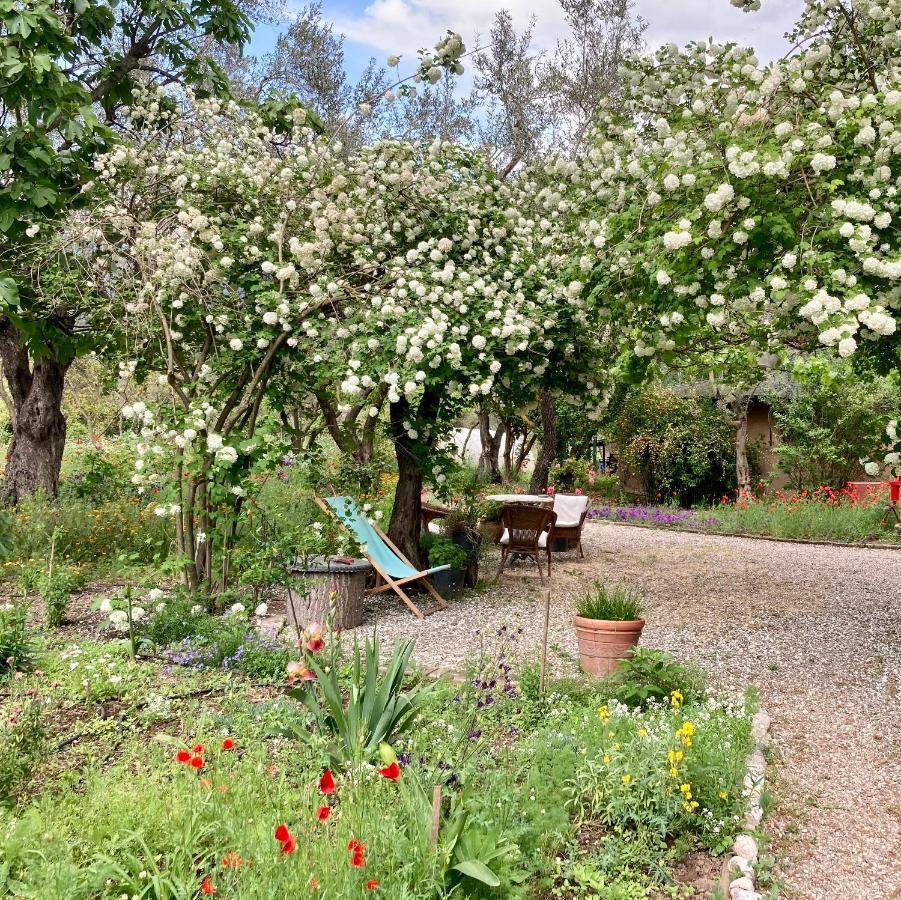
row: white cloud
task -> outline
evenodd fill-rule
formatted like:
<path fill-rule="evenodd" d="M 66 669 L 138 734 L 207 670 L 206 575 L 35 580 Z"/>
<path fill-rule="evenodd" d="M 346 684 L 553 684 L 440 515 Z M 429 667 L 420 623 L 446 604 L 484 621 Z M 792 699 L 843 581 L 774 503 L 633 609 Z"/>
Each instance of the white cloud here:
<path fill-rule="evenodd" d="M 510 11 L 518 30 L 524 28 L 533 14 L 536 18 L 535 43 L 538 48 L 550 49 L 566 30 L 562 14 L 556 0 L 375 0 L 357 13 L 341 12 L 334 17 L 336 28 L 350 40 L 383 61 L 389 53 L 402 53 L 409 61 L 423 45 L 431 46 L 448 29 L 459 31 L 469 49 L 475 48 L 476 34 L 487 35 L 495 12 L 503 7 Z M 747 15 L 724 0 L 636 0 L 636 11 L 650 23 L 645 37 L 650 50 L 670 42 L 680 44 L 713 36 L 718 41 L 733 41 L 754 47 L 763 61 L 782 55 L 789 47 L 783 35 L 796 21 L 804 0 L 765 0 L 761 11 Z M 331 13 L 327 5 L 323 13 L 330 18 Z"/>

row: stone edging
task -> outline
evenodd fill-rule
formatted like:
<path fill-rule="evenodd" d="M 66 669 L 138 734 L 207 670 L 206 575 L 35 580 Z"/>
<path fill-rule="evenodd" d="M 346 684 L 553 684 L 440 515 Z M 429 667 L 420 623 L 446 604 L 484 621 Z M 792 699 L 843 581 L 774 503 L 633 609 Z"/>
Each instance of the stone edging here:
<path fill-rule="evenodd" d="M 819 546 L 839 547 L 853 549 L 884 550 L 901 550 L 901 543 L 895 544 L 887 542 L 875 543 L 850 542 L 779 537 L 752 533 L 722 532 L 678 526 L 661 526 L 637 522 L 628 522 L 597 518 L 587 518 L 585 523 L 594 522 L 619 526 L 641 528 L 648 530 L 655 530 L 673 533 L 681 533 L 694 534 L 711 537 L 738 538 L 784 543 Z"/>
<path fill-rule="evenodd" d="M 744 779 L 744 786 L 748 793 L 748 804 L 743 825 L 745 831 L 737 836 L 732 847 L 732 855 L 723 865 L 720 882 L 724 895 L 730 900 L 763 900 L 763 896 L 756 890 L 753 866 L 758 856 L 757 842 L 750 832 L 759 827 L 763 817 L 761 801 L 765 780 L 766 759 L 763 752 L 769 741 L 770 716 L 762 709 L 753 716 L 751 733 L 755 746 L 746 759 L 747 773 Z"/>

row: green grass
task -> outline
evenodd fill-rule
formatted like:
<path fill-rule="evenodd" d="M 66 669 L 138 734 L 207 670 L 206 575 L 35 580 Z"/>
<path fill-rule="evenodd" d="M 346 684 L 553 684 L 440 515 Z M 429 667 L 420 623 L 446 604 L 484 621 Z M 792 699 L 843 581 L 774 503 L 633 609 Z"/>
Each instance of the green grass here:
<path fill-rule="evenodd" d="M 577 613 L 580 617 L 597 620 L 628 621 L 642 618 L 643 597 L 636 588 L 620 583 L 610 589 L 598 580 L 577 603 Z"/>

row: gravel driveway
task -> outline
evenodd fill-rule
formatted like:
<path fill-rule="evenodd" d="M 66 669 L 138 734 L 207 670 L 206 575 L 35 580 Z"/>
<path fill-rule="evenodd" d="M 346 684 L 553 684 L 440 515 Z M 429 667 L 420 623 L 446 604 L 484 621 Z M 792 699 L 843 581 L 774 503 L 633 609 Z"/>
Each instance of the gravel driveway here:
<path fill-rule="evenodd" d="M 778 863 L 775 874 L 783 881 L 784 896 L 804 900 L 883 900 L 901 898 L 901 730 L 899 724 L 901 677 L 901 551 L 806 545 L 643 529 L 603 523 L 587 523 L 584 536 L 585 561 L 571 555 L 556 557 L 550 620 L 550 662 L 558 673 L 572 670 L 576 647 L 571 618 L 578 593 L 596 577 L 615 582 L 622 577 L 643 586 L 648 596 L 643 644 L 661 648 L 698 662 L 724 687 L 757 686 L 763 706 L 772 714 L 777 804 L 765 823 Z M 417 638 L 416 658 L 426 669 L 457 669 L 503 624 L 524 627 L 520 650 L 537 658 L 544 598 L 533 563 L 525 562 L 504 573 L 502 580 L 450 603 L 450 608 L 418 621 L 397 601 L 389 599 L 369 604 L 363 630 L 376 626 L 386 640 L 403 635 Z M 493 576 L 493 560 L 484 565 Z"/>

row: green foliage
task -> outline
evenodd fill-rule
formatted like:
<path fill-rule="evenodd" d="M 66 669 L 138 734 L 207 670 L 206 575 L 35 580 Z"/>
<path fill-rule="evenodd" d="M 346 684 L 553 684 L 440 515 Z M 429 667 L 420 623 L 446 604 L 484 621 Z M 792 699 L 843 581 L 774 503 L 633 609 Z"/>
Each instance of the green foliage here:
<path fill-rule="evenodd" d="M 379 641 L 377 636 L 366 640 L 364 648 L 355 640 L 349 672 L 349 683 L 345 701 L 343 688 L 339 680 L 337 662 L 338 646 L 333 641 L 330 645 L 330 665 L 322 664 L 313 653 L 307 655 L 307 664 L 315 676 L 315 680 L 292 690 L 292 694 L 312 712 L 318 734 L 328 740 L 327 752 L 335 765 L 344 766 L 363 763 L 372 757 L 381 742 L 391 743 L 412 725 L 418 712 L 428 698 L 430 689 L 425 684 L 406 684 L 408 667 L 414 644 L 412 640 L 397 643 L 384 673 L 379 672 Z"/>
<path fill-rule="evenodd" d="M 26 668 L 30 662 L 32 650 L 32 643 L 27 621 L 29 606 L 24 602 L 7 602 L 0 604 L 0 676 Z"/>
<path fill-rule="evenodd" d="M 39 698 L 15 695 L 0 707 L 0 782 L 0 805 L 13 802 L 40 764 L 47 744 L 47 733 L 43 715 L 43 707 Z"/>
<path fill-rule="evenodd" d="M 629 621 L 642 618 L 644 597 L 638 589 L 621 582 L 609 589 L 603 582 L 596 581 L 586 594 L 577 601 L 577 614 L 582 617 L 596 620 Z"/>
<path fill-rule="evenodd" d="M 818 488 L 821 484 L 842 489 L 850 480 L 871 480 L 863 469 L 860 459 L 878 459 L 885 440 L 885 427 L 888 420 L 901 418 L 901 386 L 896 372 L 892 376 L 861 379 L 849 365 L 837 366 L 822 360 L 812 360 L 796 370 L 797 385 L 789 395 L 775 395 L 772 400 L 775 419 L 781 439 L 776 449 L 780 469 L 788 475 L 791 485 L 798 490 Z"/>
<path fill-rule="evenodd" d="M 434 567 L 442 565 L 449 565 L 451 569 L 460 569 L 465 566 L 468 558 L 466 550 L 452 541 L 432 534 L 428 537 L 424 534 L 425 543 L 420 545 L 427 551 L 429 567 Z"/>
<path fill-rule="evenodd" d="M 668 700 L 677 691 L 681 693 L 685 702 L 692 703 L 700 701 L 704 696 L 706 678 L 700 668 L 680 662 L 666 652 L 649 648 L 636 647 L 631 655 L 620 663 L 616 671 L 603 682 L 600 690 L 627 706 L 640 707 L 649 700 Z"/>
<path fill-rule="evenodd" d="M 64 621 L 71 594 L 79 580 L 77 574 L 69 567 L 57 563 L 46 572 L 42 574 L 38 582 L 37 589 L 44 606 L 44 614 L 47 627 L 52 628 L 59 627 Z"/>
<path fill-rule="evenodd" d="M 600 728 L 593 737 L 591 749 L 573 772 L 571 782 L 576 804 L 583 818 L 630 830 L 645 828 L 655 831 L 662 837 L 693 836 L 717 853 L 723 851 L 740 822 L 745 755 L 750 745 L 750 717 L 747 710 L 724 703 L 682 704 L 681 692 L 675 691 L 667 704 L 651 701 L 638 711 L 612 701 L 599 707 Z"/>
<path fill-rule="evenodd" d="M 735 484 L 735 432 L 723 414 L 711 401 L 701 398 L 681 397 L 663 387 L 651 385 L 631 392 L 611 425 L 611 437 L 619 455 L 621 475 L 637 477 L 648 500 L 674 500 L 685 507 L 716 499 L 732 490 Z"/>

